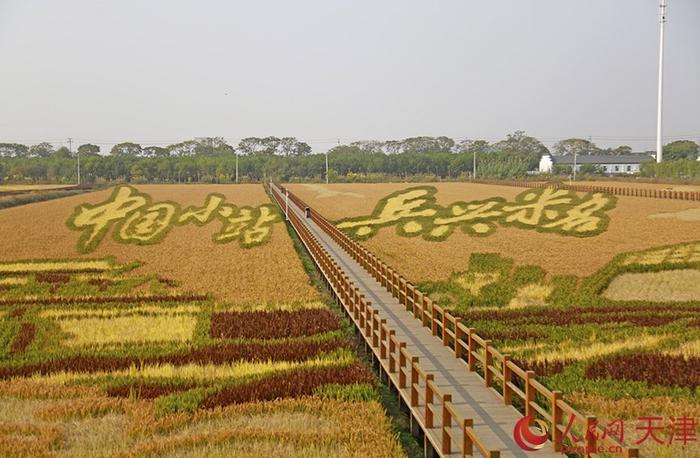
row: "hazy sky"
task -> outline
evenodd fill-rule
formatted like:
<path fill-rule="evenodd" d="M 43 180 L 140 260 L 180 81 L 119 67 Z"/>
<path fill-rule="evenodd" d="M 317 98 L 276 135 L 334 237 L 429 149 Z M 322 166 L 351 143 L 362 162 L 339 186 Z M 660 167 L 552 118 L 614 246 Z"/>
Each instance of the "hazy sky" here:
<path fill-rule="evenodd" d="M 336 142 L 358 139 L 393 139 L 421 135 L 442 135 L 497 140 L 518 128 L 547 142 L 572 136 L 591 137 L 601 145 L 630 144 L 637 150 L 654 147 L 658 40 L 658 0 L 399 0 L 193 1 L 0 0 L 0 141 L 64 141 L 67 137 L 106 144 L 130 139 L 145 144 L 170 143 L 198 136 L 224 136 L 232 142 L 247 136 L 297 136 L 321 152 Z M 665 136 L 700 140 L 700 0 L 670 0 L 666 37 Z"/>

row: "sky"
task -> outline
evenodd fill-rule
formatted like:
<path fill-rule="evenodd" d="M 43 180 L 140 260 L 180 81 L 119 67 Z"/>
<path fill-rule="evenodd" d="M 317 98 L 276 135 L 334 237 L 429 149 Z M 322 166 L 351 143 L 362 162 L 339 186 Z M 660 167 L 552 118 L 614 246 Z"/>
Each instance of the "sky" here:
<path fill-rule="evenodd" d="M 630 145 L 637 151 L 654 148 L 656 131 L 656 97 L 658 62 L 658 0 L 314 0 L 200 1 L 0 0 L 0 142 L 64 144 L 69 136 L 77 143 L 94 142 L 108 150 L 112 144 L 128 140 L 148 145 L 173 143 L 194 137 L 222 136 L 232 143 L 249 136 L 294 136 L 309 143 L 317 151 L 359 139 L 395 139 L 423 135 L 496 141 L 519 129 L 549 144 L 567 137 L 590 137 L 601 146 Z M 664 77 L 664 133 L 666 140 L 685 139 L 700 141 L 700 0 L 669 0 Z"/>

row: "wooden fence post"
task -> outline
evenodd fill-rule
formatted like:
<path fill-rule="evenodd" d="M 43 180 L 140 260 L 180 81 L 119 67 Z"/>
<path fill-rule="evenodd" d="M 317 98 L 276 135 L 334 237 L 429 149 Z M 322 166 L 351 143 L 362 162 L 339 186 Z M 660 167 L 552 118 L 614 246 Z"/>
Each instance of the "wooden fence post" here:
<path fill-rule="evenodd" d="M 504 404 L 507 405 L 512 405 L 512 391 L 509 385 L 511 381 L 512 377 L 512 372 L 509 364 L 511 360 L 511 357 L 508 353 L 503 356 L 503 364 L 502 368 L 503 380 L 502 389 Z"/>
<path fill-rule="evenodd" d="M 476 348 L 476 344 L 472 335 L 476 332 L 474 328 L 469 328 L 468 331 L 468 368 L 470 372 L 475 371 L 476 367 L 476 359 L 474 355 Z"/>
<path fill-rule="evenodd" d="M 442 400 L 442 422 L 441 420 L 442 428 L 442 453 L 447 455 L 451 454 L 451 437 L 449 431 L 451 428 L 452 419 L 448 408 L 447 407 L 447 403 L 451 403 L 452 399 L 451 394 L 444 394 Z"/>
<path fill-rule="evenodd" d="M 562 391 L 552 391 L 551 408 L 552 421 L 551 440 L 553 445 L 553 449 L 557 452 L 561 451 L 562 443 L 562 433 L 559 429 L 559 425 L 562 420 L 562 411 L 557 402 L 562 399 Z"/>
<path fill-rule="evenodd" d="M 406 358 L 403 350 L 407 347 L 405 342 L 400 342 L 399 345 L 399 388 L 406 388 L 406 372 L 404 369 L 406 365 Z"/>
<path fill-rule="evenodd" d="M 493 366 L 493 356 L 490 350 L 491 340 L 485 340 L 484 345 L 485 350 L 484 357 L 484 381 L 487 388 L 491 386 L 493 382 L 493 373 L 490 368 Z"/>
<path fill-rule="evenodd" d="M 535 397 L 535 391 L 533 387 L 531 382 L 535 377 L 535 371 L 526 371 L 525 388 L 525 416 L 532 416 L 536 415 L 536 410 L 532 407 Z"/>
<path fill-rule="evenodd" d="M 419 362 L 419 358 L 415 356 L 411 358 L 411 406 L 414 407 L 418 405 L 418 394 L 417 387 L 419 375 L 416 366 Z"/>
<path fill-rule="evenodd" d="M 425 391 L 425 417 L 426 429 L 433 428 L 433 413 L 431 405 L 434 403 L 434 395 L 433 391 L 431 387 L 431 383 L 434 379 L 434 374 L 426 374 Z"/>
<path fill-rule="evenodd" d="M 469 418 L 463 420 L 462 427 L 463 436 L 462 447 L 462 457 L 469 456 L 473 456 L 473 442 L 467 430 L 471 430 L 473 427 L 473 419 Z"/>

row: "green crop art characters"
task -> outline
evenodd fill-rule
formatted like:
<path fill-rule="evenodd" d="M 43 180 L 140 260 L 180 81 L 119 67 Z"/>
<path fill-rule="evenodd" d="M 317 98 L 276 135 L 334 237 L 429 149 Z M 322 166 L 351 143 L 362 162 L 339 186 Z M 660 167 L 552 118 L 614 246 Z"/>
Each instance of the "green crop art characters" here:
<path fill-rule="evenodd" d="M 599 234 L 606 229 L 609 221 L 607 211 L 616 205 L 616 197 L 601 193 L 590 193 L 580 197 L 575 192 L 550 188 L 528 190 L 518 195 L 512 203 L 498 196 L 480 201 L 456 202 L 444 207 L 437 205 L 435 197 L 436 188 L 429 186 L 420 186 L 392 193 L 380 201 L 370 216 L 344 219 L 336 223 L 338 227 L 357 239 L 364 240 L 374 236 L 380 227 L 395 225 L 398 234 L 406 237 L 421 236 L 426 240 L 439 241 L 444 240 L 459 226 L 467 235 L 486 236 L 494 232 L 499 224 L 544 232 L 551 232 L 566 236 L 587 237 Z"/>
<path fill-rule="evenodd" d="M 177 202 L 169 201 L 153 202 L 149 194 L 142 193 L 130 186 L 123 185 L 115 187 L 110 197 L 105 201 L 94 205 L 84 204 L 77 207 L 67 222 L 68 227 L 81 232 L 78 244 L 78 252 L 87 253 L 95 250 L 109 230 L 114 226 L 113 239 L 120 243 L 147 245 L 160 243 L 175 226 L 192 223 L 198 226 L 203 226 L 216 219 L 221 222 L 221 229 L 212 236 L 215 243 L 229 243 L 237 240 L 242 247 L 252 247 L 268 242 L 272 233 L 272 225 L 280 220 L 279 215 L 272 204 L 266 204 L 255 207 L 239 207 L 225 202 L 225 196 L 215 193 L 209 194 L 203 206 L 192 206 L 183 210 Z"/>

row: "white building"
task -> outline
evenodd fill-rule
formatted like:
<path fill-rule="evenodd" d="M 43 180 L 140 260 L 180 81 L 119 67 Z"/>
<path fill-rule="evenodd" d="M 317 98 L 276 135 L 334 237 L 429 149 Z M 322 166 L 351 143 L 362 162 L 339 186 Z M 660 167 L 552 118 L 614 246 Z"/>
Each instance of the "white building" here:
<path fill-rule="evenodd" d="M 653 161 L 655 157 L 645 154 L 630 154 L 626 155 L 576 155 L 576 169 L 578 173 L 583 165 L 588 164 L 598 167 L 606 174 L 612 175 L 619 174 L 635 174 L 640 172 L 641 164 L 648 161 Z M 570 167 L 574 166 L 574 155 L 554 156 L 550 154 L 544 154 L 540 160 L 539 169 L 539 173 L 552 173 L 554 166 L 560 165 Z"/>

